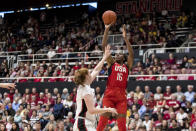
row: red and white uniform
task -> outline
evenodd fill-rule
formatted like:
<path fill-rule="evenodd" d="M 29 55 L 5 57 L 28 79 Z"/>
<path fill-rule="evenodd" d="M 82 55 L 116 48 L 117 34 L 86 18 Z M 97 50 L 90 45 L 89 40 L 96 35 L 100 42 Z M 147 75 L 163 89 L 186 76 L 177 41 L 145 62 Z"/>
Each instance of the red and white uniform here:
<path fill-rule="evenodd" d="M 85 86 L 79 85 L 78 89 L 77 90 L 76 106 L 77 105 L 75 120 L 76 120 L 74 124 L 73 130 L 76 131 L 96 131 L 95 126 L 96 118 L 95 114 L 90 114 L 87 109 L 87 106 L 84 99 L 85 95 L 90 95 L 94 98 L 93 101 L 95 105 L 95 96 L 94 89 L 91 88 L 90 85 L 83 85 Z M 93 104 L 92 106 L 94 106 Z"/>

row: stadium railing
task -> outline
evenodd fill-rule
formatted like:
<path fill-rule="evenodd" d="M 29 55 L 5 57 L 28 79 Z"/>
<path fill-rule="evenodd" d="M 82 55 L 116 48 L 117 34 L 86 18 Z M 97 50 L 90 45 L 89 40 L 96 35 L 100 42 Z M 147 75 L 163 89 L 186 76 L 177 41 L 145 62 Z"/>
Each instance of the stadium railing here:
<path fill-rule="evenodd" d="M 115 34 L 113 35 L 108 35 L 108 44 L 116 46 L 122 46 L 124 44 L 124 40 L 122 36 L 122 34 Z M 162 44 L 144 44 L 140 45 L 131 45 L 134 47 L 139 47 L 137 48 L 146 47 L 152 47 L 150 46 L 156 47 L 157 46 L 158 47 Z M 95 39 L 98 43 L 100 46 L 102 43 L 103 35 L 100 35 L 95 38 Z"/>
<path fill-rule="evenodd" d="M 12 68 L 14 63 L 14 60 L 17 58 L 13 55 L 0 55 L 0 60 L 1 58 L 0 62 L 3 62 L 1 61 L 6 60 L 9 68 Z"/>
<path fill-rule="evenodd" d="M 29 80 L 40 79 L 44 80 L 45 79 L 51 79 L 51 78 L 53 79 L 58 78 L 56 79 L 63 78 L 72 79 L 75 77 L 73 76 L 61 76 L 57 77 L 17 77 L 7 78 L 9 77 L 0 78 L 1 83 L 2 81 L 5 82 L 19 82 L 19 80 L 23 80 L 24 79 Z M 163 74 L 159 75 L 129 75 L 129 80 L 136 80 L 138 76 L 139 77 L 153 77 L 160 78 L 157 80 L 167 80 L 166 78 L 170 76 L 177 76 L 175 77 L 182 76 L 193 76 L 195 81 L 196 79 L 196 74 Z M 109 76 L 105 75 L 103 76 L 98 76 L 96 77 L 96 81 L 99 81 L 100 79 L 104 79 L 108 77 Z M 153 80 L 148 80 L 151 81 Z"/>
<path fill-rule="evenodd" d="M 6 56 L 11 55 L 18 55 L 16 54 L 21 53 L 21 51 L 14 51 L 6 52 L 2 51 L 1 50 L 0 55 L 8 55 Z"/>
<path fill-rule="evenodd" d="M 56 54 L 52 57 L 50 58 L 49 59 L 48 54 L 32 54 L 18 55 L 17 58 L 17 63 L 21 62 L 25 62 L 29 61 L 33 63 L 33 64 L 38 61 L 55 61 L 66 60 L 66 59 L 75 61 L 80 60 L 84 60 L 85 63 L 88 59 L 94 60 L 92 59 L 97 59 L 102 58 L 102 55 L 98 55 L 98 56 L 92 54 L 95 53 L 102 53 L 102 51 L 97 51 L 95 52 L 91 51 L 89 52 L 72 52 L 58 53 L 54 53 Z M 69 65 L 74 65 L 75 63 L 76 62 L 72 63 Z"/>
<path fill-rule="evenodd" d="M 90 62 L 90 60 L 96 60 L 102 58 L 102 51 L 90 51 L 88 52 L 69 52 L 59 53 L 55 53 L 55 56 L 48 58 L 48 54 L 32 54 L 18 55 L 17 58 L 17 63 L 22 62 L 32 62 L 32 64 L 35 64 L 35 62 L 40 61 L 50 61 L 48 62 L 54 61 L 68 60 L 66 59 L 71 60 L 70 63 L 70 65 L 74 65 L 76 61 L 80 60 L 84 60 L 84 62 Z M 196 47 L 176 47 L 174 48 L 153 48 L 147 49 L 145 53 L 143 55 L 143 62 L 145 62 L 146 58 L 149 58 L 151 54 L 155 53 L 156 54 L 162 54 L 170 51 L 178 53 L 189 53 L 191 49 L 196 49 Z M 112 50 L 112 54 L 118 51 L 119 50 Z M 124 50 L 123 50 L 125 54 L 128 51 Z M 100 55 L 93 55 L 95 54 L 99 53 L 98 54 Z"/>
<path fill-rule="evenodd" d="M 102 57 L 102 55 L 103 51 L 90 51 L 86 52 L 70 52 L 58 53 L 54 53 L 56 54 L 52 57 L 50 58 L 49 59 L 48 54 L 30 54 L 18 55 L 17 58 L 17 65 L 20 62 L 28 62 L 28 61 L 32 63 L 33 64 L 35 64 L 38 60 L 39 62 L 43 61 L 47 61 L 49 62 L 54 61 L 52 62 L 57 61 L 66 60 L 70 60 L 69 63 L 69 65 L 74 65 L 76 61 L 81 60 L 85 60 L 83 61 L 87 64 L 89 64 L 90 60 L 94 60 L 101 59 Z M 118 50 L 114 50 L 112 49 L 111 51 L 113 55 L 116 52 L 118 52 Z M 123 50 L 124 53 L 127 53 L 127 51 Z"/>
<path fill-rule="evenodd" d="M 152 56 L 153 52 L 155 54 L 159 54 L 157 53 L 161 54 L 171 51 L 177 53 L 189 53 L 191 49 L 196 49 L 196 47 L 177 47 L 173 48 L 155 48 L 147 49 L 144 54 L 143 57 L 143 61 L 145 64 L 145 60 L 150 57 L 151 54 Z"/>

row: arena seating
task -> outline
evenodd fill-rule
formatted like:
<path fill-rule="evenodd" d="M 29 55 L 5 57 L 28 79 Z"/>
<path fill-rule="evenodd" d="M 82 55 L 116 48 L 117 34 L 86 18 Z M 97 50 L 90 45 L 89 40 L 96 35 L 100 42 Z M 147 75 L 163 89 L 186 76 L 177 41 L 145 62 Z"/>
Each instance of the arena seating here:
<path fill-rule="evenodd" d="M 101 46 L 102 36 L 104 29 L 100 14 L 96 11 L 91 14 L 88 11 L 88 7 L 72 7 L 68 9 L 58 9 L 34 12 L 18 13 L 7 15 L 4 19 L 4 24 L 0 26 L 0 49 L 1 53 L 0 66 L 0 82 L 15 82 L 20 84 L 31 83 L 39 83 L 50 82 L 51 85 L 57 82 L 73 82 L 73 76 L 75 71 L 83 67 L 86 67 L 91 70 L 96 66 L 102 56 Z M 152 15 L 144 15 L 140 18 L 123 16 L 118 17 L 117 22 L 111 29 L 108 43 L 112 45 L 112 56 L 116 50 L 121 49 L 126 53 L 126 47 L 121 35 L 122 26 L 125 22 L 129 37 L 135 51 L 134 65 L 130 73 L 129 81 L 148 81 L 165 80 L 168 84 L 170 80 L 190 80 L 192 81 L 196 79 L 195 43 L 195 36 L 194 29 L 196 24 L 194 14 L 185 14 L 181 11 L 180 15 L 170 14 L 166 17 L 159 17 Z M 14 125 L 21 131 L 36 130 L 40 129 L 44 131 L 60 131 L 63 126 L 63 131 L 72 131 L 74 122 L 76 98 L 77 88 L 69 89 L 65 87 L 62 91 L 55 88 L 53 90 L 46 87 L 44 92 L 38 92 L 35 87 L 30 90 L 25 88 L 25 93 L 19 87 L 15 90 L 6 91 L 0 95 L 0 130 L 9 130 L 13 131 Z M 127 127 L 129 131 L 152 130 L 158 131 L 183 130 L 187 131 L 196 129 L 195 125 L 196 119 L 196 95 L 191 84 L 186 87 L 186 92 L 180 85 L 176 84 L 173 87 L 160 85 L 156 87 L 156 91 L 152 91 L 150 85 L 145 85 L 144 90 L 138 85 L 134 91 L 127 92 L 127 100 L 128 104 L 127 117 Z M 118 130 L 116 120 L 112 116 L 105 131 L 111 131 Z M 95 89 L 96 99 L 96 106 L 101 108 L 102 94 L 98 85 Z M 96 81 L 106 80 L 108 74 L 107 70 L 108 66 L 105 64 Z M 70 11 L 75 15 L 69 15 Z"/>

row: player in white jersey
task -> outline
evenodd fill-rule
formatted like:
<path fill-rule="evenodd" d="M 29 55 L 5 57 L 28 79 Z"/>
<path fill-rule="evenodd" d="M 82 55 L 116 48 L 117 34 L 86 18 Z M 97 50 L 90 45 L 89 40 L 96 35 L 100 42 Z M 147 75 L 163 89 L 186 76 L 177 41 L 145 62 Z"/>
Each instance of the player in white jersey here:
<path fill-rule="evenodd" d="M 108 45 L 105 49 L 105 51 L 104 55 L 102 59 L 97 65 L 91 73 L 85 68 L 81 68 L 80 70 L 76 71 L 74 80 L 77 85 L 78 85 L 76 103 L 77 105 L 75 121 L 73 130 L 76 131 L 96 131 L 95 123 L 96 121 L 95 115 L 104 113 L 109 112 L 117 114 L 116 109 L 112 108 L 96 108 L 95 105 L 94 89 L 91 88 L 90 85 L 94 80 L 99 73 L 103 66 L 104 62 L 110 55 L 110 48 Z"/>

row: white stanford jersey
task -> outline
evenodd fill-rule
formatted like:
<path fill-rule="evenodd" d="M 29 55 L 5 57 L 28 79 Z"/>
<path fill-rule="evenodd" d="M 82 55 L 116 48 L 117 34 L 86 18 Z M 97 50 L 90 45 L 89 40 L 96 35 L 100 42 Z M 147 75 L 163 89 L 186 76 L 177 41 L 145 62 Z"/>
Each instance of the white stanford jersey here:
<path fill-rule="evenodd" d="M 75 127 L 74 131 L 80 130 L 82 131 L 82 128 L 86 130 L 92 129 L 92 126 L 93 128 L 95 121 L 96 123 L 96 116 L 94 114 L 90 114 L 87 110 L 87 108 L 86 104 L 84 100 L 84 96 L 88 94 L 93 96 L 94 99 L 95 97 L 94 89 L 91 88 L 90 85 L 86 85 L 82 86 L 80 85 L 77 90 L 76 105 L 77 103 L 76 116 L 75 118 L 76 120 L 74 124 L 74 128 Z M 95 104 L 95 99 L 93 100 L 94 102 Z M 94 106 L 93 104 L 92 106 Z"/>

